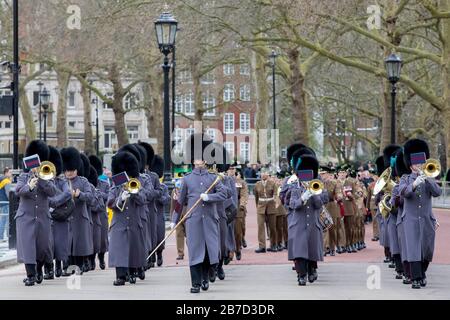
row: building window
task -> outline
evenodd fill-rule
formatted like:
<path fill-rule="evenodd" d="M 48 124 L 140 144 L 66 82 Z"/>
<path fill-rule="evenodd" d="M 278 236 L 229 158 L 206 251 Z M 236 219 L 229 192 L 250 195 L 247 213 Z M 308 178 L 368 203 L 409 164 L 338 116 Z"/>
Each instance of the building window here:
<path fill-rule="evenodd" d="M 68 95 L 68 99 L 67 103 L 69 108 L 75 108 L 75 92 L 73 91 L 69 91 Z"/>
<path fill-rule="evenodd" d="M 234 85 L 232 84 L 225 84 L 224 88 L 223 97 L 224 102 L 227 102 L 234 101 L 235 97 L 235 92 Z"/>
<path fill-rule="evenodd" d="M 136 93 L 130 92 L 125 96 L 124 101 L 124 106 L 125 110 L 130 110 L 128 109 L 136 108 L 139 102 L 139 97 Z"/>
<path fill-rule="evenodd" d="M 240 116 L 240 133 L 243 134 L 249 134 L 250 132 L 250 114 L 248 113 L 241 113 Z"/>
<path fill-rule="evenodd" d="M 191 92 L 185 95 L 185 114 L 188 115 L 194 115 L 195 113 L 195 107 L 194 94 Z"/>
<path fill-rule="evenodd" d="M 138 126 L 127 126 L 127 132 L 129 139 L 133 141 L 137 141 L 139 138 L 139 130 Z"/>
<path fill-rule="evenodd" d="M 184 112 L 183 111 L 183 96 L 181 95 L 176 95 L 175 104 L 175 112 L 180 113 Z"/>
<path fill-rule="evenodd" d="M 3 128 L 3 121 L 0 121 L 0 129 Z"/>
<path fill-rule="evenodd" d="M 175 128 L 174 135 L 175 148 L 174 149 L 176 153 L 182 153 L 183 149 L 183 129 L 179 128 Z"/>
<path fill-rule="evenodd" d="M 228 142 L 224 142 L 224 146 L 227 152 L 230 159 L 234 159 L 235 154 L 234 149 L 235 149 L 234 146 L 234 142 L 232 142 L 226 141 Z"/>
<path fill-rule="evenodd" d="M 250 149 L 250 144 L 247 142 L 241 142 L 240 145 L 240 154 L 241 162 L 249 161 Z"/>
<path fill-rule="evenodd" d="M 178 77 L 177 77 L 178 82 L 183 83 L 191 83 L 192 81 L 192 76 L 191 72 L 187 70 L 183 70 L 178 73 Z"/>
<path fill-rule="evenodd" d="M 68 126 L 69 124 L 69 128 L 74 129 L 76 128 L 76 122 L 74 121 L 69 121 Z"/>
<path fill-rule="evenodd" d="M 103 102 L 103 108 L 106 109 L 111 109 L 111 110 L 113 109 L 112 105 L 105 102 Z M 106 92 L 106 97 L 110 99 L 114 98 L 113 97 L 113 93 L 112 92 L 108 92 L 107 94 Z"/>
<path fill-rule="evenodd" d="M 206 134 L 210 137 L 213 142 L 217 141 L 216 140 L 216 129 L 212 128 L 208 128 L 206 131 Z"/>
<path fill-rule="evenodd" d="M 249 64 L 241 64 L 240 67 L 240 75 L 248 75 L 246 76 L 250 75 L 250 68 Z"/>
<path fill-rule="evenodd" d="M 230 64 L 225 64 L 223 67 L 223 71 L 224 75 L 234 75 L 234 65 Z"/>
<path fill-rule="evenodd" d="M 11 121 L 6 121 L 5 124 L 5 129 L 11 128 Z"/>
<path fill-rule="evenodd" d="M 210 72 L 208 73 L 201 78 L 201 83 L 204 84 L 214 84 L 215 82 L 215 76 L 213 72 Z"/>
<path fill-rule="evenodd" d="M 203 95 L 203 107 L 205 110 L 204 115 L 207 116 L 215 116 L 215 114 L 216 100 L 214 96 L 210 94 L 210 92 L 209 91 L 204 94 Z"/>
<path fill-rule="evenodd" d="M 114 129 L 114 127 L 105 127 L 104 130 L 104 148 L 108 149 L 112 149 L 113 148 L 113 144 L 117 143 L 117 140 L 116 135 Z"/>
<path fill-rule="evenodd" d="M 250 86 L 248 85 L 241 85 L 240 88 L 240 100 L 245 101 L 249 101 L 251 100 L 250 93 Z"/>
<path fill-rule="evenodd" d="M 224 133 L 227 134 L 233 134 L 235 130 L 234 127 L 234 114 L 232 113 L 225 113 L 224 116 Z"/>
<path fill-rule="evenodd" d="M 39 104 L 40 96 L 40 92 L 38 91 L 34 91 L 33 94 L 33 106 L 38 106 Z"/>

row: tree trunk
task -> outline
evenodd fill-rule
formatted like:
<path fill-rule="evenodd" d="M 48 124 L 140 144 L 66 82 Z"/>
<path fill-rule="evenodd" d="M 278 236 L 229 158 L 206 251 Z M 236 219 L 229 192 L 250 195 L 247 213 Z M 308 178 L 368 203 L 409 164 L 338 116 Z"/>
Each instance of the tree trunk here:
<path fill-rule="evenodd" d="M 391 108 L 390 83 L 385 79 L 381 79 L 381 86 L 383 89 L 383 101 L 382 106 L 383 104 L 382 117 L 382 124 L 380 144 L 380 154 L 382 153 L 384 148 L 391 143 L 390 137 L 391 129 Z"/>
<path fill-rule="evenodd" d="M 195 121 L 202 123 L 204 111 L 203 106 L 202 92 L 201 83 L 201 76 L 198 64 L 201 63 L 197 57 L 191 57 L 190 62 L 191 72 L 193 80 L 194 99 L 195 107 Z M 202 124 L 195 130 L 202 132 L 203 131 Z"/>
<path fill-rule="evenodd" d="M 83 102 L 84 112 L 84 150 L 86 154 L 97 154 L 94 146 L 94 141 L 92 129 L 92 121 L 90 92 L 86 87 L 82 86 L 81 89 L 81 93 Z"/>
<path fill-rule="evenodd" d="M 292 73 L 291 77 L 288 79 L 288 83 L 291 89 L 292 103 L 292 117 L 294 125 L 293 129 L 294 141 L 302 143 L 309 145 L 309 116 L 305 98 L 304 84 L 305 80 L 300 70 L 299 57 L 299 53 L 298 49 L 291 49 L 286 53 L 288 54 L 290 69 Z"/>
<path fill-rule="evenodd" d="M 57 74 L 58 84 L 59 89 L 58 96 L 57 122 L 56 130 L 57 142 L 57 147 L 59 148 L 68 147 L 67 134 L 67 91 L 70 79 L 70 74 L 66 72 L 58 70 L 55 70 Z"/>
<path fill-rule="evenodd" d="M 129 139 L 126 126 L 125 119 L 125 111 L 123 107 L 123 100 L 125 95 L 123 87 L 121 82 L 120 75 L 117 65 L 113 64 L 110 69 L 109 78 L 113 85 L 113 90 L 114 98 L 112 106 L 115 119 L 115 131 L 117 138 L 119 148 L 129 143 Z"/>
<path fill-rule="evenodd" d="M 441 19 L 441 30 L 443 39 L 442 66 L 442 74 L 443 96 L 444 101 L 443 118 L 444 129 L 446 134 L 446 142 L 450 142 L 450 23 L 449 19 Z M 439 0 L 439 11 L 444 11 L 448 12 L 450 9 L 450 0 Z M 447 144 L 445 149 L 446 159 L 446 163 L 450 163 L 450 155 Z"/>
<path fill-rule="evenodd" d="M 36 126 L 34 122 L 34 121 L 32 112 L 25 89 L 22 85 L 19 89 L 20 103 L 20 109 L 23 120 L 24 121 L 25 133 L 26 144 L 27 144 L 31 141 L 37 139 Z"/>
<path fill-rule="evenodd" d="M 150 101 L 149 108 L 146 108 L 146 112 L 149 129 L 149 136 L 157 139 L 157 143 L 155 152 L 160 155 L 164 153 L 164 148 L 163 111 L 162 95 L 163 93 L 163 83 L 160 71 L 156 76 L 149 79 L 147 86 L 144 86 L 144 93 Z"/>

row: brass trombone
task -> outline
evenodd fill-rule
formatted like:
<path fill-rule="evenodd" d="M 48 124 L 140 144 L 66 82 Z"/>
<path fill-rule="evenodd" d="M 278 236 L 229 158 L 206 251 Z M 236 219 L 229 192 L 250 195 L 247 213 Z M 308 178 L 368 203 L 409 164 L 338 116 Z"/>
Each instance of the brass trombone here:
<path fill-rule="evenodd" d="M 429 159 L 422 165 L 421 175 L 424 176 L 433 178 L 438 177 L 441 171 L 441 166 L 438 160 L 434 159 Z"/>
<path fill-rule="evenodd" d="M 310 193 L 314 195 L 319 195 L 323 192 L 324 186 L 323 182 L 321 180 L 317 179 L 312 179 L 314 180 L 310 180 L 307 184 L 306 182 L 302 182 L 302 186 L 303 185 L 305 189 L 309 190 Z"/>
<path fill-rule="evenodd" d="M 123 187 L 123 189 L 131 194 L 136 194 L 140 191 L 141 187 L 141 184 L 139 180 L 135 178 L 131 178 Z M 127 199 L 124 201 L 122 206 L 119 206 L 119 201 L 123 193 L 123 190 L 122 193 L 120 195 L 119 199 L 117 199 L 116 206 L 121 212 L 123 212 L 126 205 Z"/>
<path fill-rule="evenodd" d="M 46 180 L 50 180 L 56 177 L 56 168 L 54 164 L 52 162 L 48 161 L 43 161 L 45 162 L 42 162 L 38 170 L 38 177 L 41 179 Z"/>

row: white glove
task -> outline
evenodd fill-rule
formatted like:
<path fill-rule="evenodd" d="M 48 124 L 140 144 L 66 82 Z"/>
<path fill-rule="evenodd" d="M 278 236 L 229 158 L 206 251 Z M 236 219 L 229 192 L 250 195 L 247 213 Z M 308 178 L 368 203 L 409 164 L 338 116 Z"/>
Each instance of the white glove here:
<path fill-rule="evenodd" d="M 130 193 L 128 191 L 124 191 L 121 196 L 121 200 L 124 201 L 130 197 Z"/>
<path fill-rule="evenodd" d="M 294 174 L 288 179 L 287 184 L 297 183 L 296 182 L 298 181 L 298 177 Z"/>
<path fill-rule="evenodd" d="M 29 185 L 30 190 L 32 190 L 36 187 L 38 180 L 38 178 L 34 177 L 36 178 L 32 178 L 28 183 L 28 187 Z"/>
<path fill-rule="evenodd" d="M 200 198 L 204 201 L 208 201 L 208 195 L 206 193 L 202 193 L 200 196 Z"/>
<path fill-rule="evenodd" d="M 416 188 L 421 184 L 425 182 L 425 178 L 422 176 L 418 176 L 413 183 L 413 187 Z"/>
<path fill-rule="evenodd" d="M 306 203 L 312 195 L 312 193 L 308 190 L 307 190 L 302 194 L 301 198 L 304 204 L 305 203 Z"/>
<path fill-rule="evenodd" d="M 171 222 L 169 226 L 171 230 L 173 230 L 175 226 L 175 223 L 173 222 Z"/>

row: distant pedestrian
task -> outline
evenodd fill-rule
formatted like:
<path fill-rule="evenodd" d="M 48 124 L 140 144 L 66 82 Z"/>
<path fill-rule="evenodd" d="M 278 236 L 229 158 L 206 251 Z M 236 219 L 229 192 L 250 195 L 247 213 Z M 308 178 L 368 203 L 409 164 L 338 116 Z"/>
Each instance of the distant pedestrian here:
<path fill-rule="evenodd" d="M 10 168 L 6 167 L 3 171 L 3 175 L 0 178 L 0 242 L 6 241 L 7 237 L 6 233 L 8 224 L 9 204 L 8 205 L 9 197 L 9 193 L 11 188 L 12 176 L 12 172 Z"/>

